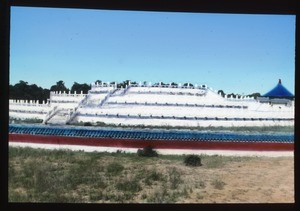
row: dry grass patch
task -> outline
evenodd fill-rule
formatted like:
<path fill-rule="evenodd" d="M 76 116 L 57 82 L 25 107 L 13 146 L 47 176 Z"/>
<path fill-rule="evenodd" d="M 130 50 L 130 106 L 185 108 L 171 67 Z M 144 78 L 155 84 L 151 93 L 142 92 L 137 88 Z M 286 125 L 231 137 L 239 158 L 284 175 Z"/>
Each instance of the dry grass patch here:
<path fill-rule="evenodd" d="M 294 168 L 293 157 L 272 158 L 264 157 L 241 157 L 211 156 L 201 155 L 202 166 L 186 166 L 184 162 L 185 156 L 177 156 L 140 157 L 136 154 L 96 152 L 88 153 L 81 151 L 77 152 L 62 150 L 48 150 L 25 148 L 9 148 L 9 202 L 48 202 L 101 203 L 232 203 L 251 203 L 294 202 Z"/>

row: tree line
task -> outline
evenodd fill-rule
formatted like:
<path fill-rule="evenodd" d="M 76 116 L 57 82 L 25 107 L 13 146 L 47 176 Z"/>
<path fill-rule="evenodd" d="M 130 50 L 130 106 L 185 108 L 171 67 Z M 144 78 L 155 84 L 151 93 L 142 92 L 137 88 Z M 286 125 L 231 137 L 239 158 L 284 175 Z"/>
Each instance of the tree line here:
<path fill-rule="evenodd" d="M 227 94 L 222 90 L 218 90 L 218 94 L 219 94 L 223 97 L 225 97 L 225 94 L 227 98 L 233 97 L 234 98 L 238 97 L 239 98 L 243 97 L 241 96 L 243 95 L 233 93 Z M 256 98 L 261 96 L 261 94 L 259 93 L 253 93 L 245 96 L 250 97 L 254 97 L 255 100 Z"/>
<path fill-rule="evenodd" d="M 76 82 L 75 81 L 70 89 L 66 87 L 64 81 L 60 80 L 49 88 L 51 89 L 43 88 L 35 84 L 29 84 L 25 81 L 21 80 L 14 85 L 9 85 L 9 98 L 17 100 L 30 100 L 39 101 L 39 103 L 45 102 L 50 98 L 50 92 L 53 91 L 69 92 L 70 90 L 73 94 L 75 91 L 78 93 L 84 92 L 82 93 L 86 95 L 91 88 L 91 86 L 85 83 L 81 84 Z M 125 87 L 131 84 L 138 84 L 137 82 L 128 80 L 126 80 L 120 83 L 117 83 L 117 88 Z M 224 98 L 225 94 L 228 97 L 233 96 L 234 98 L 242 95 L 232 93 L 227 95 L 223 90 L 219 90 L 217 94 L 221 94 Z M 260 93 L 254 93 L 247 96 L 256 98 L 260 96 Z M 169 85 L 162 82 L 158 83 L 154 83 L 153 85 Z M 103 82 L 100 80 L 96 80 L 95 83 L 102 83 L 107 86 L 107 83 Z M 189 83 L 184 83 L 183 86 L 189 86 L 193 87 L 193 84 Z M 171 85 L 179 85 L 172 81 Z M 145 81 L 141 84 L 145 85 L 148 83 Z M 109 84 L 114 84 L 117 82 L 111 82 Z"/>
<path fill-rule="evenodd" d="M 76 82 L 74 82 L 71 88 L 72 89 L 67 88 L 65 85 L 64 81 L 60 80 L 61 81 L 56 82 L 56 84 L 51 86 L 50 89 L 44 88 L 41 87 L 35 84 L 28 84 L 28 82 L 20 80 L 19 82 L 14 85 L 9 85 L 9 97 L 10 99 L 21 100 L 32 100 L 36 101 L 37 99 L 41 104 L 43 100 L 44 101 L 46 102 L 50 97 L 50 92 L 53 91 L 69 92 L 70 90 L 73 94 L 75 91 L 79 94 L 82 90 L 84 94 L 87 94 L 89 89 L 91 89 L 90 85 L 89 85 L 85 83 L 81 84 Z"/>

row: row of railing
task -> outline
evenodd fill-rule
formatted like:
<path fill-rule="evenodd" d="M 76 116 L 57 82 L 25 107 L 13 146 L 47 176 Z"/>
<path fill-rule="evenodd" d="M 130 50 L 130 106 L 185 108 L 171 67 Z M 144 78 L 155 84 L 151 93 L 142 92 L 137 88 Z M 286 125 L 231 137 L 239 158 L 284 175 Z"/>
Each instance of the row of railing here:
<path fill-rule="evenodd" d="M 196 86 L 190 85 L 185 85 L 177 84 L 179 85 L 163 84 L 146 84 L 136 83 L 136 84 L 131 83 L 127 85 L 125 85 L 125 88 L 129 86 L 134 87 L 145 87 L 152 88 L 150 87 L 167 88 L 174 88 L 191 89 L 206 89 L 208 88 L 207 85 L 194 85 Z M 118 84 L 116 83 L 111 84 L 105 83 L 101 83 L 99 84 L 92 84 L 91 88 L 108 87 L 113 87 L 117 88 L 118 86 Z"/>
<path fill-rule="evenodd" d="M 68 93 L 64 91 L 65 92 L 59 91 L 51 91 L 50 93 L 50 97 L 51 95 L 54 96 L 59 96 L 74 97 L 80 97 L 86 95 L 85 93 L 84 95 L 82 90 L 81 93 L 76 93 L 76 91 L 73 92 L 75 93 L 71 93 L 71 91 L 68 92 Z"/>
<path fill-rule="evenodd" d="M 227 121 L 292 121 L 295 119 L 293 118 L 260 118 L 240 117 L 209 117 L 183 116 L 179 116 L 159 115 L 145 115 L 137 114 L 139 115 L 127 114 L 128 115 L 122 114 L 112 114 L 84 113 L 80 113 L 76 114 L 79 116 L 90 117 L 95 117 L 116 118 L 121 118 L 142 119 L 164 119 L 185 120 L 206 120 Z"/>
<path fill-rule="evenodd" d="M 50 106 L 49 102 L 45 103 L 45 101 L 42 101 L 41 105 L 39 102 L 40 101 L 22 100 L 10 100 L 9 103 L 11 105 L 15 105 L 28 106 L 43 107 L 48 107 Z"/>
<path fill-rule="evenodd" d="M 106 102 L 106 104 L 117 105 L 132 105 L 151 106 L 166 106 L 191 107 L 216 108 L 228 108 L 243 109 L 247 109 L 248 107 L 249 106 L 235 105 L 222 105 L 206 104 L 202 104 L 184 103 L 157 103 L 159 102 L 152 103 L 146 102 L 142 103 L 138 102 L 126 102 L 128 101 L 120 102 L 117 101 L 113 102 Z"/>
<path fill-rule="evenodd" d="M 204 96 L 205 94 L 205 92 L 201 93 L 195 93 L 185 92 L 187 93 L 182 92 L 178 92 L 162 91 L 132 91 L 129 93 L 144 94 L 155 94 L 170 95 L 183 95 L 198 96 Z"/>
<path fill-rule="evenodd" d="M 48 112 L 47 111 L 43 111 L 29 110 L 14 109 L 9 109 L 9 112 L 23 113 L 36 114 L 47 114 Z"/>
<path fill-rule="evenodd" d="M 51 103 L 78 103 L 81 101 L 75 100 L 51 100 Z"/>

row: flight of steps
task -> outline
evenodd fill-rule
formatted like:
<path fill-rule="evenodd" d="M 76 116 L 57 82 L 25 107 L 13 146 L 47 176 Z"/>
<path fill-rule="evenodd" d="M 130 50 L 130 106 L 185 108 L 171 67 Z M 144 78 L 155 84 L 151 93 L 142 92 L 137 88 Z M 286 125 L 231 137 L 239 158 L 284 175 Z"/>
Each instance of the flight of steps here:
<path fill-rule="evenodd" d="M 48 124 L 66 124 L 66 123 L 69 119 L 69 109 L 58 109 L 55 115 L 46 122 Z"/>

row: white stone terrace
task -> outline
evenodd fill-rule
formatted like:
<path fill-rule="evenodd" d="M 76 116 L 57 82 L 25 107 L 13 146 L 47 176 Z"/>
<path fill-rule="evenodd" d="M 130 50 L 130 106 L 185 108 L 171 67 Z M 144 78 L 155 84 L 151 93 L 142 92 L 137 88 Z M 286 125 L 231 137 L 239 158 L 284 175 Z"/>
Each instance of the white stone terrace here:
<path fill-rule="evenodd" d="M 61 124 L 72 122 L 95 122 L 102 121 L 108 123 L 121 123 L 125 121 L 129 124 L 139 123 L 164 125 L 168 124 L 187 125 L 198 125 L 204 122 L 209 125 L 216 123 L 216 118 L 222 118 L 231 121 L 218 121 L 217 125 L 230 125 L 237 126 L 239 121 L 245 123 L 241 118 L 253 119 L 268 118 L 266 119 L 283 118 L 288 118 L 292 119 L 294 116 L 294 106 L 272 105 L 260 103 L 252 98 L 245 97 L 235 98 L 224 98 L 215 91 L 205 85 L 201 86 L 194 86 L 150 85 L 152 84 L 144 85 L 140 83 L 118 88 L 116 83 L 112 85 L 102 84 L 92 84 L 88 94 L 79 93 L 51 92 L 50 97 L 47 103 L 39 104 L 36 102 L 30 102 L 10 100 L 10 116 L 22 118 L 31 118 L 33 117 L 43 119 L 45 123 L 49 122 L 54 123 L 57 121 Z M 207 118 L 215 120 L 205 121 L 202 120 Z M 256 124 L 252 120 L 251 124 Z M 294 123 L 291 120 L 289 124 Z M 261 120 L 260 124 L 264 124 Z M 267 121 L 268 124 L 272 121 Z"/>

